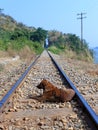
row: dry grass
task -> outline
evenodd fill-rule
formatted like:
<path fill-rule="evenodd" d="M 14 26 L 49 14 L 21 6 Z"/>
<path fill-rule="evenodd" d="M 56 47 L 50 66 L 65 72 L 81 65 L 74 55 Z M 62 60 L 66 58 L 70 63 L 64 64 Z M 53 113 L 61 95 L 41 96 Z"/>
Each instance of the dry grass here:
<path fill-rule="evenodd" d="M 19 54 L 20 58 L 24 60 L 28 63 L 35 57 L 35 53 L 32 51 L 31 50 L 28 46 L 26 46 L 20 50 Z"/>
<path fill-rule="evenodd" d="M 67 58 L 75 59 L 88 62 L 93 62 L 93 60 L 92 58 L 88 53 L 86 57 L 83 53 L 79 54 L 75 54 L 77 53 L 71 50 L 68 50 L 66 49 L 64 54 L 63 55 Z"/>
<path fill-rule="evenodd" d="M 26 46 L 19 51 L 19 56 L 24 59 L 29 57 L 29 54 L 30 56 L 32 52 L 31 51 L 29 47 L 27 46 Z"/>
<path fill-rule="evenodd" d="M 93 76 L 98 76 L 98 70 L 90 70 L 86 72 Z"/>
<path fill-rule="evenodd" d="M 0 51 L 0 58 L 5 57 L 9 56 L 8 55 L 8 52 L 4 51 Z"/>
<path fill-rule="evenodd" d="M 30 51 L 32 50 L 27 46 L 23 46 L 25 47 L 23 48 L 19 51 L 16 51 L 9 47 L 7 51 L 0 51 L 0 58 L 4 58 L 8 57 L 6 58 L 10 57 L 14 57 L 19 56 L 21 60 L 25 61 L 28 65 L 31 61 L 32 61 L 35 56 L 35 55 L 34 51 Z"/>
<path fill-rule="evenodd" d="M 9 56 L 11 57 L 15 57 L 17 54 L 17 52 L 10 47 L 7 49 L 7 51 Z"/>
<path fill-rule="evenodd" d="M 9 47 L 7 50 L 8 51 L 0 51 L 0 58 L 5 57 L 15 57 L 17 54 L 17 52 Z"/>

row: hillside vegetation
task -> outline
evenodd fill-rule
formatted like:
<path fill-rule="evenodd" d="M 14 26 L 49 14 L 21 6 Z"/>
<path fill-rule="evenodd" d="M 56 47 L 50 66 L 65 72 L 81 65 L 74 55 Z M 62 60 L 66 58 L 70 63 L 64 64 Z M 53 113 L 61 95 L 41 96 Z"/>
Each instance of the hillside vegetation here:
<path fill-rule="evenodd" d="M 17 21 L 16 21 L 10 16 L 6 15 L 2 13 L 0 15 L 0 52 L 4 52 L 4 51 L 8 53 L 9 55 L 13 56 L 17 54 L 21 56 L 25 57 L 30 54 L 31 54 L 31 55 L 35 53 L 36 54 L 40 54 L 43 50 L 44 49 L 43 46 L 44 40 L 46 36 L 46 31 L 41 28 L 35 29 L 37 28 L 32 27 L 28 27 L 22 23 L 17 23 Z"/>
<path fill-rule="evenodd" d="M 45 30 L 41 28 L 40 27 L 36 29 L 35 27 L 29 27 L 23 24 L 24 23 L 19 23 L 10 16 L 3 14 L 5 13 L 0 13 L 0 52 L 7 52 L 9 56 L 10 55 L 13 56 L 17 54 L 21 56 L 19 57 L 25 58 L 33 54 L 39 54 L 43 51 L 45 44 L 45 40 L 48 34 L 48 44 L 49 42 L 48 49 L 51 51 L 57 54 L 61 54 L 62 53 L 66 56 L 71 58 L 75 58 L 84 60 L 88 61 L 92 61 L 93 53 L 91 50 L 90 51 L 88 45 L 85 40 L 81 44 L 80 38 L 74 34 L 64 34 L 61 32 L 55 30 L 49 31 Z"/>
<path fill-rule="evenodd" d="M 54 31 L 50 31 L 49 34 L 49 50 L 50 50 L 55 53 L 58 54 L 59 52 L 59 54 L 63 52 L 63 54 L 67 57 L 73 58 L 73 59 L 75 58 L 80 60 L 91 61 L 93 60 L 93 51 L 89 49 L 88 44 L 85 40 L 82 43 L 79 37 L 74 34 L 64 34 L 61 32 L 53 30 Z"/>

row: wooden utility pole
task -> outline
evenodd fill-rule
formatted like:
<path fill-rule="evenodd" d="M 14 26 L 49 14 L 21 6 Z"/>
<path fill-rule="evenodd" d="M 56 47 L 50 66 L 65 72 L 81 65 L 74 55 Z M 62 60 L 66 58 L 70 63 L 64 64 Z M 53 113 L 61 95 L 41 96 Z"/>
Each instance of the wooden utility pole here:
<path fill-rule="evenodd" d="M 87 13 L 81 13 L 76 15 L 81 16 L 76 19 L 80 19 L 81 21 L 81 43 L 83 43 L 83 19 L 87 17 L 82 16 L 86 14 Z"/>

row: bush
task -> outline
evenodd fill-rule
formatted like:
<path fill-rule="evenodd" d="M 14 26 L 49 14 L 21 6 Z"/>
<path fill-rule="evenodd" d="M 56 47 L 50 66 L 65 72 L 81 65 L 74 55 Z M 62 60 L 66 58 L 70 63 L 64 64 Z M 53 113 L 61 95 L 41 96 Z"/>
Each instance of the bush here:
<path fill-rule="evenodd" d="M 60 54 L 61 50 L 55 46 L 52 46 L 47 49 L 55 54 Z"/>
<path fill-rule="evenodd" d="M 33 42 L 33 49 L 36 53 L 37 54 L 41 54 L 44 49 L 41 44 L 40 44 L 37 42 Z"/>

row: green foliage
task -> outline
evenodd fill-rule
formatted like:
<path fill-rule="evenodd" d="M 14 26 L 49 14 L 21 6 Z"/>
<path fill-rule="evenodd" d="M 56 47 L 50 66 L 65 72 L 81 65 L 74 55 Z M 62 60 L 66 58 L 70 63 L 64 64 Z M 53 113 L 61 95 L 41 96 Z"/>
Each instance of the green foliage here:
<path fill-rule="evenodd" d="M 49 48 L 53 53 L 53 47 L 55 51 L 55 50 L 54 46 L 59 49 L 63 52 L 67 52 L 67 53 L 69 52 L 65 50 L 69 50 L 70 53 L 71 51 L 71 55 L 78 55 L 77 56 L 80 60 L 81 58 L 88 59 L 88 58 L 92 60 L 93 54 L 94 53 L 90 50 L 89 49 L 87 42 L 84 40 L 81 44 L 81 41 L 79 37 L 74 34 L 62 34 L 61 32 L 55 31 L 54 30 L 49 32 L 48 31 L 49 39 L 49 45 L 50 47 L 53 46 L 52 50 Z M 73 54 L 72 53 L 73 51 Z"/>
<path fill-rule="evenodd" d="M 22 50 L 25 46 L 28 46 L 32 52 L 36 52 L 38 54 L 42 52 L 43 50 L 42 44 L 39 43 L 43 41 L 44 41 L 44 40 L 46 36 L 46 31 L 41 28 L 36 29 L 33 27 L 28 27 L 21 23 L 17 23 L 13 18 L 9 16 L 4 14 L 0 14 L 0 50 L 7 51 L 12 50 L 18 52 Z M 34 41 L 30 40 L 31 37 L 34 32 L 34 39 L 35 37 Z M 36 36 L 37 34 L 37 38 Z"/>
<path fill-rule="evenodd" d="M 41 44 L 40 44 L 37 42 L 33 42 L 33 50 L 35 50 L 36 54 L 41 54 L 44 49 Z"/>
<path fill-rule="evenodd" d="M 47 49 L 50 51 L 54 53 L 55 54 L 60 54 L 61 50 L 62 49 L 60 49 L 55 46 L 51 46 Z"/>
<path fill-rule="evenodd" d="M 48 49 L 56 54 L 60 54 L 62 52 L 67 52 L 69 51 L 71 56 L 73 56 L 72 52 L 78 56 L 78 58 L 84 57 L 87 58 L 91 59 L 92 55 L 93 57 L 93 52 L 90 50 L 89 49 L 88 45 L 84 39 L 83 43 L 81 43 L 81 41 L 79 37 L 74 34 L 64 34 L 61 32 L 55 30 L 51 31 L 47 31 L 41 28 L 40 27 L 36 29 L 37 28 L 32 27 L 28 27 L 22 23 L 18 23 L 10 16 L 6 15 L 1 12 L 0 15 L 0 50 L 7 51 L 11 49 L 16 51 L 18 52 L 20 51 L 27 46 L 28 47 L 33 51 L 37 53 L 38 54 L 42 52 L 43 50 L 43 45 L 48 33 L 49 47 Z"/>
<path fill-rule="evenodd" d="M 10 36 L 10 33 L 12 32 L 8 31 L 4 30 L 6 29 L 0 28 L 0 39 L 5 40 L 5 41 L 9 40 Z"/>
<path fill-rule="evenodd" d="M 0 50 L 4 51 L 7 50 L 8 46 L 8 43 L 0 39 Z"/>
<path fill-rule="evenodd" d="M 32 32 L 30 36 L 30 40 L 40 42 L 40 43 L 45 41 L 46 35 L 47 35 L 47 31 L 42 29 L 42 28 L 39 27 L 36 31 Z"/>
<path fill-rule="evenodd" d="M 15 40 L 19 38 L 24 37 L 27 39 L 29 39 L 30 35 L 28 31 L 29 30 L 17 28 L 14 30 L 14 33 L 13 31 L 10 37 L 11 40 Z"/>
<path fill-rule="evenodd" d="M 68 37 L 67 42 L 69 43 L 67 43 L 69 47 L 72 51 L 76 51 L 76 53 L 80 53 L 78 52 L 81 51 L 81 42 L 79 38 L 75 35 L 71 34 L 68 34 Z"/>

